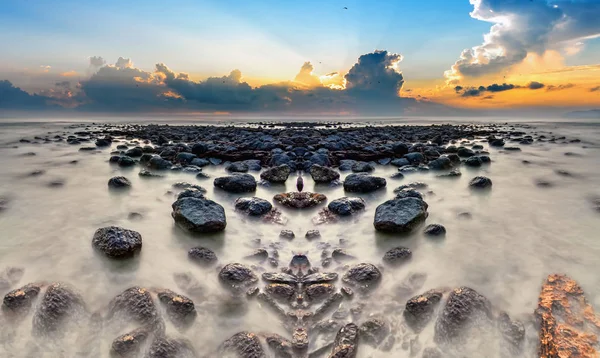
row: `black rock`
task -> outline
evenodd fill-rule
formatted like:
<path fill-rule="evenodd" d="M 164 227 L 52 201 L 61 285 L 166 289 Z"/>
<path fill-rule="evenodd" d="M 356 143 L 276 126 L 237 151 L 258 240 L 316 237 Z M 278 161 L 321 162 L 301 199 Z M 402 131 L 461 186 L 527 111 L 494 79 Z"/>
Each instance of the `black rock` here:
<path fill-rule="evenodd" d="M 347 216 L 352 214 L 358 211 L 364 210 L 366 205 L 364 200 L 362 198 L 354 197 L 341 197 L 343 198 L 336 199 L 330 202 L 328 206 L 329 211 L 341 216 Z"/>
<path fill-rule="evenodd" d="M 295 235 L 293 231 L 291 230 L 281 230 L 279 237 L 282 238 L 290 240 L 295 238 Z"/>
<path fill-rule="evenodd" d="M 372 317 L 367 320 L 361 324 L 359 329 L 361 340 L 373 346 L 378 346 L 387 338 L 390 333 L 390 326 L 388 322 L 382 317 Z"/>
<path fill-rule="evenodd" d="M 352 174 L 348 175 L 344 181 L 343 185 L 345 191 L 352 192 L 363 193 L 367 193 L 375 191 L 386 186 L 386 181 L 384 178 L 373 176 L 366 174 L 360 173 L 358 174 Z"/>
<path fill-rule="evenodd" d="M 239 263 L 232 263 L 224 266 L 219 273 L 219 279 L 222 283 L 228 287 L 236 289 L 246 287 L 257 282 L 258 280 L 257 276 L 253 273 L 251 269 L 244 265 Z"/>
<path fill-rule="evenodd" d="M 444 226 L 439 224 L 429 224 L 424 230 L 424 234 L 428 236 L 443 236 L 446 234 L 446 230 Z"/>
<path fill-rule="evenodd" d="M 460 287 L 452 291 L 444 308 L 436 322 L 434 333 L 434 341 L 439 344 L 441 343 L 452 342 L 459 338 L 463 330 L 471 323 L 476 321 L 480 324 L 478 318 L 492 318 L 491 304 L 486 298 L 470 288 L 466 287 Z"/>
<path fill-rule="evenodd" d="M 186 189 L 177 195 L 177 200 L 190 197 L 192 198 L 205 199 L 204 195 L 204 191 L 199 190 L 196 188 L 188 188 L 190 189 Z"/>
<path fill-rule="evenodd" d="M 461 176 L 463 174 L 457 169 L 455 169 L 445 174 L 438 175 L 437 177 L 440 178 L 457 178 Z"/>
<path fill-rule="evenodd" d="M 203 266 L 208 266 L 213 264 L 217 262 L 217 257 L 215 253 L 211 250 L 207 248 L 201 247 L 193 247 L 188 252 L 188 258 L 194 262 L 199 264 Z"/>
<path fill-rule="evenodd" d="M 134 166 L 136 163 L 134 159 L 128 156 L 121 156 L 118 161 L 118 165 L 122 167 L 127 167 Z"/>
<path fill-rule="evenodd" d="M 151 295 L 149 291 L 145 288 L 135 286 L 127 289 L 112 299 L 108 307 L 107 319 L 130 320 L 137 324 L 153 326 L 160 324 L 159 315 Z"/>
<path fill-rule="evenodd" d="M 505 143 L 503 139 L 493 139 L 489 141 L 489 145 L 495 147 L 501 147 L 505 145 Z"/>
<path fill-rule="evenodd" d="M 212 200 L 193 197 L 186 197 L 176 201 L 172 205 L 173 211 L 172 216 L 177 224 L 189 231 L 199 233 L 210 233 L 224 230 L 226 226 L 226 218 L 224 208 L 220 205 Z"/>
<path fill-rule="evenodd" d="M 443 296 L 443 291 L 433 289 L 412 298 L 407 301 L 403 314 L 407 323 L 415 332 L 419 333 L 426 326 L 433 316 L 434 313 L 437 306 L 440 302 Z"/>
<path fill-rule="evenodd" d="M 157 292 L 157 297 L 159 301 L 164 306 L 168 316 L 173 323 L 177 326 L 187 326 L 195 319 L 197 315 L 193 301 L 187 297 L 176 293 L 168 289 L 164 289 Z"/>
<path fill-rule="evenodd" d="M 92 241 L 93 247 L 102 252 L 108 257 L 121 259 L 132 257 L 140 251 L 142 247 L 142 237 L 138 232 L 114 226 L 99 228 L 94 234 Z"/>
<path fill-rule="evenodd" d="M 146 169 L 142 169 L 138 174 L 140 177 L 147 178 L 161 178 L 164 176 L 159 174 L 153 173 L 151 172 Z"/>
<path fill-rule="evenodd" d="M 447 157 L 440 157 L 434 160 L 433 160 L 428 163 L 428 167 L 433 170 L 446 170 L 451 168 L 452 166 L 452 161 Z"/>
<path fill-rule="evenodd" d="M 319 230 L 310 230 L 306 232 L 305 237 L 306 239 L 311 240 L 316 239 L 321 237 Z"/>
<path fill-rule="evenodd" d="M 407 145 L 405 143 L 401 142 L 397 142 L 392 144 L 392 151 L 397 155 L 401 156 L 407 154 L 409 149 Z"/>
<path fill-rule="evenodd" d="M 197 143 L 193 145 L 191 150 L 193 154 L 197 155 L 201 155 L 207 152 L 208 150 L 208 146 L 204 143 Z"/>
<path fill-rule="evenodd" d="M 457 154 L 460 157 L 470 157 L 476 154 L 472 151 L 473 150 L 466 148 L 462 147 L 458 149 Z"/>
<path fill-rule="evenodd" d="M 95 145 L 98 147 L 106 147 L 111 145 L 112 143 L 112 141 L 108 138 L 100 138 L 96 140 Z"/>
<path fill-rule="evenodd" d="M 137 356 L 150 335 L 151 333 L 148 327 L 141 327 L 118 337 L 112 342 L 110 354 L 111 354 L 111 357 L 133 357 Z"/>
<path fill-rule="evenodd" d="M 418 152 L 412 152 L 414 153 L 409 153 L 404 155 L 404 159 L 405 157 L 411 164 L 415 165 L 426 162 L 425 161 L 425 157 L 422 153 Z"/>
<path fill-rule="evenodd" d="M 255 192 L 257 185 L 257 183 L 253 176 L 249 174 L 231 174 L 233 175 L 222 177 L 217 178 L 213 181 L 215 186 L 228 192 L 234 193 L 238 193 Z"/>
<path fill-rule="evenodd" d="M 357 162 L 351 167 L 352 171 L 356 173 L 369 172 L 373 171 L 375 168 L 370 163 L 364 162 Z"/>
<path fill-rule="evenodd" d="M 311 176 L 316 183 L 329 183 L 336 180 L 340 179 L 340 174 L 333 169 L 323 166 L 317 164 L 313 164 L 310 169 Z"/>
<path fill-rule="evenodd" d="M 492 187 L 492 182 L 489 178 L 481 176 L 478 176 L 474 178 L 469 182 L 469 187 L 473 188 L 474 189 L 488 189 Z"/>
<path fill-rule="evenodd" d="M 397 247 L 391 249 L 384 254 L 383 259 L 384 262 L 391 265 L 399 265 L 404 263 L 408 261 L 412 258 L 412 251 L 405 247 Z"/>
<path fill-rule="evenodd" d="M 373 288 L 375 286 L 380 282 L 381 278 L 381 273 L 379 269 L 375 266 L 371 264 L 367 263 L 360 263 L 350 268 L 346 274 L 342 277 L 342 281 L 348 284 L 353 286 L 357 286 L 363 289 Z"/>
<path fill-rule="evenodd" d="M 262 172 L 260 176 L 262 179 L 272 183 L 284 183 L 288 178 L 291 173 L 291 168 L 287 165 L 284 164 L 279 166 L 269 168 Z"/>
<path fill-rule="evenodd" d="M 402 167 L 407 166 L 411 164 L 409 160 L 405 158 L 396 158 L 398 159 L 394 159 L 389 163 L 392 165 L 398 167 Z"/>
<path fill-rule="evenodd" d="M 421 200 L 423 200 L 423 195 L 419 192 L 413 189 L 403 189 L 399 191 L 396 191 L 395 189 L 396 199 L 401 199 L 410 197 L 417 198 Z"/>
<path fill-rule="evenodd" d="M 148 167 L 155 170 L 166 170 L 171 168 L 173 164 L 169 161 L 160 157 L 161 156 L 153 156 L 147 163 Z"/>
<path fill-rule="evenodd" d="M 134 147 L 134 148 L 127 150 L 125 154 L 130 157 L 141 157 L 144 153 L 142 148 L 140 147 Z"/>
<path fill-rule="evenodd" d="M 378 206 L 375 214 L 374 225 L 377 230 L 386 232 L 403 233 L 408 233 L 425 221 L 428 215 L 427 211 L 428 205 L 423 201 L 417 198 L 409 197 L 407 198 L 389 200 Z"/>
<path fill-rule="evenodd" d="M 27 313 L 32 306 L 34 301 L 40 293 L 41 289 L 41 285 L 33 283 L 11 291 L 4 296 L 2 309 L 6 312 L 8 310 L 14 313 Z"/>
<path fill-rule="evenodd" d="M 253 333 L 247 332 L 239 332 L 223 342 L 219 349 L 219 356 L 223 357 L 240 358 L 265 358 L 266 356 L 258 336 Z"/>
<path fill-rule="evenodd" d="M 261 216 L 271 211 L 272 205 L 269 201 L 256 197 L 249 198 L 247 197 L 238 198 L 235 202 L 235 208 L 238 210 L 243 211 L 252 216 Z"/>
<path fill-rule="evenodd" d="M 156 336 L 145 355 L 144 358 L 193 358 L 197 356 L 192 347 L 190 341 L 179 339 L 172 339 L 162 336 Z"/>
<path fill-rule="evenodd" d="M 117 176 L 110 179 L 109 178 L 108 184 L 109 188 L 113 188 L 118 189 L 131 187 L 131 182 L 126 178 L 122 176 Z"/>
<path fill-rule="evenodd" d="M 469 167 L 480 167 L 483 163 L 480 157 L 478 156 L 473 156 L 468 158 L 464 161 L 464 164 Z"/>
<path fill-rule="evenodd" d="M 394 179 L 402 179 L 406 176 L 400 172 L 398 172 L 393 174 L 389 177 L 391 178 Z"/>
<path fill-rule="evenodd" d="M 69 319 L 78 317 L 85 312 L 85 304 L 81 296 L 63 284 L 59 283 L 53 283 L 47 289 L 38 306 L 33 319 L 33 334 L 37 336 L 48 336 L 61 335 L 63 326 Z"/>
<path fill-rule="evenodd" d="M 247 163 L 241 162 L 232 162 L 234 163 L 230 163 L 226 168 L 227 171 L 238 173 L 245 173 L 249 171 L 248 165 L 245 164 Z"/>

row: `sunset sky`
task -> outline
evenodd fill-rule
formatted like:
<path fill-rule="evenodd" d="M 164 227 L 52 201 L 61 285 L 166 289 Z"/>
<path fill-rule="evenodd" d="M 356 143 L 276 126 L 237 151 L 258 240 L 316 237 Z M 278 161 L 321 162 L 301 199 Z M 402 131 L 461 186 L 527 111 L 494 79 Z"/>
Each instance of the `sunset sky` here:
<path fill-rule="evenodd" d="M 110 112 L 136 111 L 253 112 L 266 110 L 317 113 L 355 113 L 442 114 L 464 109 L 493 110 L 528 108 L 567 110 L 600 108 L 600 0 L 522 0 L 336 1 L 182 1 L 162 2 L 145 0 L 89 2 L 64 0 L 42 1 L 0 1 L 0 110 L 61 109 Z"/>

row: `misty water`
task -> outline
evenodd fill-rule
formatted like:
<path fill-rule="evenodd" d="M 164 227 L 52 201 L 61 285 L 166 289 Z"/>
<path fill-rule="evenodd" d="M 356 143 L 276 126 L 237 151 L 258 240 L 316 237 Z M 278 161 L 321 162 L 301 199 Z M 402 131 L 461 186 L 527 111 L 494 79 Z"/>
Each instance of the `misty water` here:
<path fill-rule="evenodd" d="M 272 332 L 289 337 L 278 318 L 255 300 L 235 299 L 217 282 L 218 267 L 202 268 L 187 260 L 187 250 L 198 245 L 214 250 L 221 265 L 238 262 L 256 266 L 256 272 L 279 270 L 244 257 L 260 247 L 279 250 L 279 267 L 286 266 L 294 253 L 305 253 L 314 265 L 319 266 L 323 249 L 342 247 L 357 259 L 334 265 L 325 270 L 344 274 L 344 265 L 366 261 L 382 267 L 382 284 L 365 300 L 344 301 L 338 311 L 345 312 L 361 302 L 365 304 L 362 320 L 373 314 L 384 314 L 392 324 L 396 342 L 389 353 L 361 344 L 358 357 L 410 357 L 410 351 L 404 343 L 412 333 L 402 327 L 402 310 L 408 298 L 432 288 L 469 286 L 487 297 L 495 307 L 526 323 L 527 333 L 523 358 L 536 356 L 537 334 L 530 323 L 544 278 L 550 273 L 565 273 L 579 281 L 592 305 L 600 307 L 600 277 L 596 272 L 600 250 L 600 214 L 592 201 L 600 195 L 600 125 L 592 122 L 529 122 L 526 131 L 581 139 L 576 143 L 536 142 L 515 153 L 482 145 L 489 151 L 493 163 L 478 169 L 461 168 L 462 178 L 443 180 L 428 172 L 408 174 L 401 180 L 390 179 L 397 167 L 377 165 L 373 174 L 387 178 L 387 188 L 361 196 L 367 201 L 366 211 L 348 220 L 315 226 L 312 219 L 321 208 L 297 211 L 280 207 L 286 221 L 284 225 L 265 223 L 235 212 L 233 202 L 239 195 L 225 193 L 211 184 L 214 177 L 227 174 L 223 165 L 204 167 L 203 171 L 212 178 L 201 181 L 190 174 L 169 171 L 162 179 L 145 179 L 138 176 L 139 167 L 121 168 L 108 163 L 110 148 L 85 153 L 64 142 L 20 143 L 19 139 L 77 131 L 70 123 L 37 121 L 29 123 L 0 123 L 0 196 L 7 202 L 0 214 L 0 268 L 23 267 L 24 276 L 10 290 L 31 282 L 64 282 L 79 291 L 91 312 L 103 312 L 111 299 L 130 286 L 166 288 L 193 298 L 198 314 L 194 324 L 183 332 L 167 324 L 169 336 L 188 338 L 200 356 L 214 356 L 214 349 L 224 340 L 239 331 Z M 44 343 L 32 335 L 32 313 L 16 323 L 0 322 L 0 357 L 84 357 L 85 345 L 96 344 L 98 355 L 107 358 L 112 340 L 128 330 L 106 328 L 90 342 L 85 340 L 87 326 L 69 327 L 63 338 Z M 443 224 L 448 232 L 444 238 L 426 238 L 419 229 L 406 237 L 377 233 L 372 225 L 376 206 L 394 197 L 393 189 L 400 185 L 418 181 L 429 185 L 422 191 L 429 206 L 427 222 Z M 221 204 L 226 210 L 227 228 L 222 234 L 192 235 L 175 226 L 170 209 L 177 193 L 171 185 L 184 180 L 207 188 L 207 197 Z M 140 232 L 143 238 L 142 254 L 130 261 L 118 262 L 106 259 L 92 248 L 91 239 L 96 229 L 112 224 Z M 500 338 L 492 336 L 468 342 L 469 357 L 499 357 Z M 405 246 L 413 251 L 412 261 L 399 267 L 384 267 L 381 257 L 390 247 Z M 317 185 L 305 174 L 305 190 L 323 193 L 331 200 L 345 196 L 342 186 Z M 251 195 L 270 200 L 277 193 L 295 190 L 294 174 L 285 185 L 261 186 Z M 468 190 L 468 181 L 479 174 L 494 180 L 491 192 L 478 194 Z M 132 189 L 118 193 L 107 189 L 108 178 L 122 174 L 132 181 Z M 185 272 L 198 281 L 200 287 L 187 293 L 176 278 Z M 420 348 L 434 346 L 432 324 L 419 337 Z M 297 237 L 291 241 L 278 239 L 281 229 L 292 229 Z M 322 236 L 320 240 L 306 241 L 304 233 L 317 228 Z M 424 274 L 412 291 L 406 289 L 409 276 Z M 312 350 L 331 342 L 310 342 Z M 466 211 L 472 214 L 470 219 L 458 217 Z M 132 212 L 141 214 L 141 218 L 129 218 Z M 260 172 L 251 172 L 258 180 Z"/>

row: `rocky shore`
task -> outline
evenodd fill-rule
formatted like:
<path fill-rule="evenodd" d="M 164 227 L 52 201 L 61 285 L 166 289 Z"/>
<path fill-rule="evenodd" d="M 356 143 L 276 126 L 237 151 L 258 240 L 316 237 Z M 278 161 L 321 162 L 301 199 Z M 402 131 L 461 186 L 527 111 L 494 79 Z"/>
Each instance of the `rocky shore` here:
<path fill-rule="evenodd" d="M 318 226 L 341 222 L 352 224 L 352 217 L 370 221 L 373 229 L 392 240 L 418 232 L 432 240 L 444 240 L 449 233 L 443 225 L 429 221 L 427 183 L 407 181 L 393 190 L 394 198 L 369 197 L 415 172 L 434 172 L 437 178 L 452 180 L 469 174 L 469 183 L 463 188 L 465 195 L 484 195 L 495 187 L 494 180 L 475 171 L 494 164 L 491 147 L 511 153 L 534 143 L 571 143 L 578 139 L 543 135 L 510 125 L 353 126 L 344 124 L 301 123 L 261 124 L 243 126 L 95 125 L 74 126 L 69 134 L 21 139 L 28 144 L 67 143 L 82 152 L 99 152 L 106 157 L 107 164 L 123 172 L 103 182 L 117 196 L 134 186 L 128 177 L 161 181 L 169 171 L 188 173 L 193 180 L 172 185 L 175 197 L 170 207 L 173 223 L 191 237 L 231 230 L 224 204 L 207 193 L 207 185 L 236 197 L 233 205 L 238 214 L 266 225 L 284 224 L 289 213 L 317 208 L 311 226 L 298 233 L 284 227 L 277 241 L 304 240 L 306 247 L 319 247 L 321 254 L 316 257 L 296 251 L 289 262 L 280 259 L 279 246 L 261 247 L 247 253 L 247 262 L 222 262 L 211 249 L 197 245 L 186 252 L 190 263 L 206 270 L 206 274 L 214 276 L 231 298 L 260 306 L 280 320 L 288 335 L 244 330 L 215 343 L 207 357 L 360 357 L 361 346 L 385 352 L 400 349 L 413 358 L 463 357 L 465 341 L 485 343 L 490 336 L 497 337 L 491 350 L 507 357 L 527 356 L 525 341 L 536 336 L 539 357 L 597 357 L 599 353 L 600 320 L 577 283 L 566 275 L 552 274 L 542 283 L 537 310 L 525 319 L 514 319 L 473 287 L 431 287 L 426 290 L 412 283 L 425 279 L 417 275 L 407 285 L 408 297 L 393 296 L 393 309 L 383 312 L 373 300 L 384 277 L 406 264 L 418 253 L 400 245 L 389 250 L 378 261 L 370 262 L 345 247 L 314 246 L 323 237 Z M 85 326 L 79 334 L 92 340 L 102 334 L 100 327 L 109 326 L 120 332 L 109 348 L 112 357 L 200 357 L 193 340 L 173 336 L 172 330 L 183 333 L 199 319 L 193 279 L 181 273 L 175 274 L 181 293 L 169 289 L 132 286 L 113 298 L 99 311 L 87 307 L 85 294 L 63 282 L 21 282 L 24 268 L 8 268 L 0 277 L 0 292 L 5 294 L 1 311 L 8 325 L 19 325 L 24 319 L 32 319 L 32 336 L 44 339 L 60 336 L 61 331 Z M 136 260 L 144 250 L 142 234 L 119 226 L 107 226 L 90 233 L 90 247 L 106 260 Z M 342 187 L 346 196 L 330 198 L 318 191 L 319 185 Z M 255 196 L 258 187 L 279 187 L 283 190 L 269 199 Z M 221 166 L 228 174 L 216 178 L 206 174 L 206 167 Z M 394 167 L 395 174 L 383 178 L 377 172 L 379 166 Z M 433 342 L 426 345 L 418 338 L 425 331 L 433 332 Z M 364 218 L 365 206 L 376 204 L 375 216 Z M 10 210 L 11 201 L 0 197 L 0 211 Z M 315 191 L 304 191 L 304 179 L 315 182 Z M 345 313 L 340 311 L 341 305 L 351 308 Z M 466 219 L 470 213 L 459 213 Z"/>

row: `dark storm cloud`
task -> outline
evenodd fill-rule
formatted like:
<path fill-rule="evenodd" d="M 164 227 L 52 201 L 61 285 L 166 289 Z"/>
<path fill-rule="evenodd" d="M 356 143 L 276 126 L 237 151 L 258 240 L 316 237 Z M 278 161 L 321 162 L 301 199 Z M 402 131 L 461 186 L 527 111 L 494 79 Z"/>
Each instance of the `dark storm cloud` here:
<path fill-rule="evenodd" d="M 69 89 L 71 87 L 71 83 L 68 81 L 63 81 L 55 83 L 55 86 L 59 88 Z"/>
<path fill-rule="evenodd" d="M 10 81 L 4 80 L 0 80 L 0 109 L 30 110 L 53 108 L 56 107 L 49 104 L 49 98 L 47 97 L 35 94 L 30 94 L 15 86 Z"/>
<path fill-rule="evenodd" d="M 600 92 L 600 86 L 596 86 L 598 87 L 594 87 L 589 90 L 592 92 Z"/>
<path fill-rule="evenodd" d="M 520 86 L 512 84 L 502 83 L 504 84 L 494 84 L 486 86 L 472 87 L 467 87 L 457 86 L 454 88 L 455 92 L 460 94 L 464 97 L 476 97 L 480 95 L 485 92 L 501 92 L 510 90 L 518 88 L 522 88 Z"/>
<path fill-rule="evenodd" d="M 545 87 L 546 86 L 542 83 L 536 81 L 532 81 L 527 85 L 527 89 L 528 88 L 532 90 L 535 90 L 540 89 Z"/>

